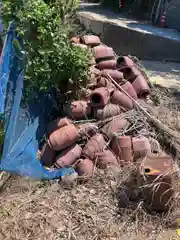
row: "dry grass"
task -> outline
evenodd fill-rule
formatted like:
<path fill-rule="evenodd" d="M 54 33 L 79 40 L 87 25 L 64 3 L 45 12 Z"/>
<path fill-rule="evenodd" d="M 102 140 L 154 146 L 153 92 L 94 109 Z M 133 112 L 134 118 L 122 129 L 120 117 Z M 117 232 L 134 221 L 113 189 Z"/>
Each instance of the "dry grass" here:
<path fill-rule="evenodd" d="M 98 170 L 95 174 L 94 178 L 82 184 L 77 183 L 72 187 L 66 186 L 58 181 L 42 182 L 38 182 L 25 178 L 17 177 L 13 177 L 5 188 L 0 192 L 0 239 L 9 240 L 33 240 L 37 239 L 48 240 L 77 240 L 127 240 L 125 239 L 136 240 L 146 239 L 150 240 L 165 239 L 166 234 L 162 236 L 164 231 L 168 228 L 173 228 L 175 219 L 180 216 L 180 202 L 179 200 L 180 186 L 178 179 L 180 175 L 180 170 L 178 166 L 178 162 L 175 162 L 174 169 L 175 177 L 174 186 L 176 195 L 172 210 L 166 214 L 160 215 L 146 212 L 139 196 L 139 191 L 134 166 L 125 167 L 115 174 L 113 170 Z M 156 90 L 155 96 L 159 94 L 160 101 L 158 106 L 154 109 L 159 119 L 173 129 L 179 131 L 180 129 L 180 116 L 167 94 L 160 94 L 161 90 Z M 128 204 L 127 197 L 121 192 L 125 182 L 128 183 L 133 199 L 129 203 L 128 208 L 122 208 Z M 156 131 L 151 128 L 145 119 L 142 119 L 147 130 L 159 137 Z"/>

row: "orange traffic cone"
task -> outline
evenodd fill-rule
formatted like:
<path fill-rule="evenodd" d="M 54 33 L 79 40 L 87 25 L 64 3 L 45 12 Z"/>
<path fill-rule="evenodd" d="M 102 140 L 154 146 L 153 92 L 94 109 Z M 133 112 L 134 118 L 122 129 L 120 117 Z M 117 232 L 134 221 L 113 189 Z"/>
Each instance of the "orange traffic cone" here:
<path fill-rule="evenodd" d="M 167 27 L 166 20 L 166 11 L 164 10 L 162 15 L 161 18 L 160 26 L 164 28 Z"/>

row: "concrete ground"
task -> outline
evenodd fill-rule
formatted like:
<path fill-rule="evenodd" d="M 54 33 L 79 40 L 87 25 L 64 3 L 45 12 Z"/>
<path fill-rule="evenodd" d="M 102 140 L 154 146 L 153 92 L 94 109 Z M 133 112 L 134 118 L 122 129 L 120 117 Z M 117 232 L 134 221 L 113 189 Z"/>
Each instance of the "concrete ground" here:
<path fill-rule="evenodd" d="M 106 9 L 100 7 L 96 4 L 88 4 L 82 3 L 81 8 L 78 14 L 79 20 L 84 25 L 87 30 L 91 31 L 100 36 L 104 43 L 113 47 L 117 54 L 129 55 L 128 54 L 134 55 L 141 59 L 152 60 L 163 60 L 180 61 L 180 34 L 175 30 L 155 27 L 150 24 L 146 22 L 140 22 L 132 19 L 128 19 L 122 14 L 118 13 L 114 13 Z"/>
<path fill-rule="evenodd" d="M 153 61 L 141 61 L 142 64 L 146 70 L 147 75 L 149 76 L 152 83 L 159 85 L 163 87 L 171 89 L 179 92 L 180 90 L 180 63 L 171 62 Z"/>

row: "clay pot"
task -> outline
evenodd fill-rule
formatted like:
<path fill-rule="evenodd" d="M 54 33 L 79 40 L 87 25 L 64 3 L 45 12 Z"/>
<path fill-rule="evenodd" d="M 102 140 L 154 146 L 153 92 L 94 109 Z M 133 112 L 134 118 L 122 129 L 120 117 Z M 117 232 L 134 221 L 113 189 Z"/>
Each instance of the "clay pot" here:
<path fill-rule="evenodd" d="M 104 169 L 111 165 L 115 165 L 118 166 L 118 163 L 116 158 L 114 154 L 109 150 L 105 150 L 105 151 L 98 153 L 96 153 L 97 161 L 98 168 L 99 167 L 101 168 Z"/>
<path fill-rule="evenodd" d="M 46 166 L 48 167 L 52 166 L 53 163 L 55 159 L 56 153 L 49 145 L 47 142 L 43 147 L 41 153 L 41 163 Z"/>
<path fill-rule="evenodd" d="M 132 142 L 134 155 L 134 159 L 137 160 L 138 158 L 142 158 L 146 156 L 147 154 L 151 153 L 151 145 L 148 139 L 149 138 L 147 138 L 143 136 L 138 136 L 140 137 L 136 137 L 132 138 Z"/>
<path fill-rule="evenodd" d="M 57 156 L 55 165 L 57 168 L 61 168 L 70 166 L 74 164 L 76 160 L 80 158 L 82 152 L 82 148 L 78 145 L 77 144 L 75 145 L 70 147 L 64 150 Z"/>
<path fill-rule="evenodd" d="M 89 175 L 89 178 L 92 174 L 94 169 L 94 164 L 91 160 L 86 158 L 87 159 L 79 159 L 77 165 L 76 164 L 76 169 L 79 175 L 82 176 L 88 177 Z"/>
<path fill-rule="evenodd" d="M 80 100 L 77 101 L 73 101 L 71 104 L 70 108 L 69 109 L 67 105 L 66 104 L 66 109 L 65 109 L 67 114 L 72 118 L 77 120 L 86 118 L 86 117 L 90 116 L 91 112 L 91 108 L 90 104 L 86 101 Z"/>
<path fill-rule="evenodd" d="M 124 78 L 131 82 L 138 76 L 141 76 L 141 72 L 135 67 L 127 67 L 122 70 Z"/>
<path fill-rule="evenodd" d="M 90 96 L 90 102 L 92 107 L 102 107 L 104 106 L 109 102 L 111 94 L 113 93 L 114 89 L 115 88 L 107 87 L 100 87 L 102 88 L 98 88 L 93 91 L 92 92 Z"/>
<path fill-rule="evenodd" d="M 116 136 L 112 139 L 111 146 L 111 147 L 113 151 L 120 161 L 121 165 L 125 165 L 131 163 L 133 161 L 132 148 L 132 140 L 130 136 Z"/>
<path fill-rule="evenodd" d="M 136 100 L 137 100 L 138 96 L 137 98 L 137 94 L 131 83 L 127 81 L 128 82 L 126 82 L 122 85 L 121 86 L 130 96 Z"/>
<path fill-rule="evenodd" d="M 94 48 L 93 47 L 94 53 L 94 54 L 96 61 L 100 61 L 101 59 L 101 61 L 106 59 L 107 60 L 114 59 L 115 57 L 114 52 L 112 48 L 101 45 L 98 46 Z"/>
<path fill-rule="evenodd" d="M 117 117 L 114 117 L 114 119 L 103 127 L 101 131 L 102 131 L 102 133 L 106 135 L 109 139 L 113 139 L 111 138 L 115 135 L 114 134 L 123 130 L 127 127 L 128 127 L 129 123 L 126 119 L 122 118 L 121 117 L 121 116 Z"/>
<path fill-rule="evenodd" d="M 119 58 L 118 56 L 117 63 L 118 68 L 130 67 L 134 66 L 134 63 L 132 59 L 127 56 L 120 56 Z"/>
<path fill-rule="evenodd" d="M 112 85 L 108 79 L 104 77 L 100 77 L 97 79 L 97 83 L 96 87 L 98 88 L 103 87 L 112 86 Z"/>
<path fill-rule="evenodd" d="M 71 124 L 72 122 L 70 119 L 66 118 L 59 118 L 53 121 L 48 125 L 47 130 L 48 134 L 50 134 L 54 131 L 58 129 L 67 125 Z"/>
<path fill-rule="evenodd" d="M 103 74 L 105 77 L 107 72 L 117 83 L 122 83 L 123 79 L 123 73 L 117 70 L 114 70 L 104 69 L 102 74 Z"/>
<path fill-rule="evenodd" d="M 173 161 L 172 157 L 165 154 L 163 154 L 158 156 L 154 156 L 148 155 L 145 159 L 141 159 L 137 164 L 138 168 L 138 178 L 142 178 L 142 196 L 144 201 L 144 205 L 150 210 L 156 211 L 159 212 L 165 212 L 169 210 L 170 209 L 174 199 L 173 178 Z"/>
<path fill-rule="evenodd" d="M 101 44 L 101 42 L 98 36 L 92 35 L 86 35 L 82 37 L 81 38 L 82 43 L 88 45 L 89 47 L 93 47 L 97 46 Z"/>
<path fill-rule="evenodd" d="M 83 150 L 82 155 L 92 160 L 95 158 L 95 154 L 98 152 L 102 152 L 104 149 L 106 145 L 106 143 L 102 134 L 97 134 L 93 136 L 88 140 L 88 141 Z"/>
<path fill-rule="evenodd" d="M 121 106 L 126 109 L 133 109 L 133 103 L 131 99 L 122 92 L 121 92 L 117 90 L 115 91 L 114 92 L 111 98 L 111 101 L 113 104 L 117 104 Z"/>
<path fill-rule="evenodd" d="M 122 112 L 121 108 L 117 105 L 113 104 L 108 104 L 102 109 L 94 109 L 94 117 L 100 120 L 103 120 L 108 118 L 111 117 L 118 115 Z"/>
<path fill-rule="evenodd" d="M 80 135 L 78 132 L 77 128 L 73 124 L 69 124 L 69 125 L 63 127 L 55 131 L 49 136 L 49 140 L 48 140 L 50 147 L 56 151 L 59 151 L 68 147 L 72 145 L 79 139 Z"/>
<path fill-rule="evenodd" d="M 145 97 L 150 94 L 150 89 L 146 80 L 143 76 L 139 76 L 137 77 L 136 77 L 132 84 L 132 85 L 135 90 L 137 94 L 140 98 L 143 97 Z"/>
<path fill-rule="evenodd" d="M 97 64 L 97 68 L 101 70 L 106 69 L 116 69 L 116 60 L 115 60 L 111 59 L 113 60 L 108 60 L 102 61 Z"/>
<path fill-rule="evenodd" d="M 72 43 L 73 45 L 84 49 L 88 49 L 88 46 L 84 44 L 76 43 Z"/>

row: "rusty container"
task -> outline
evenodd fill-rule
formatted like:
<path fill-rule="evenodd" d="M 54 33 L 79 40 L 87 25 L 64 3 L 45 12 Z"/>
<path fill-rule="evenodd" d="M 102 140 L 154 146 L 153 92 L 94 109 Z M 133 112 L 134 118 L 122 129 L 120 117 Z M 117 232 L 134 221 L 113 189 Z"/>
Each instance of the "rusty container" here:
<path fill-rule="evenodd" d="M 147 82 L 145 78 L 141 75 L 141 76 L 136 77 L 134 81 L 132 83 L 133 88 L 134 88 L 138 96 L 138 97 L 142 98 L 145 97 L 150 94 L 150 89 Z"/>
<path fill-rule="evenodd" d="M 76 160 L 80 158 L 82 152 L 82 148 L 78 145 L 76 145 L 78 144 L 74 145 L 62 151 L 57 157 L 55 163 L 55 165 L 57 168 L 61 168 L 71 166 L 76 162 Z"/>
<path fill-rule="evenodd" d="M 106 146 L 106 143 L 102 134 L 97 133 L 97 134 L 91 137 L 88 141 L 84 148 L 83 147 L 82 155 L 92 160 L 95 158 L 95 154 L 98 152 L 102 152 Z"/>
<path fill-rule="evenodd" d="M 134 66 L 134 63 L 132 59 L 127 56 L 120 56 L 119 58 L 118 56 L 117 63 L 117 67 L 121 69 L 122 68 L 126 67 L 130 67 Z"/>
<path fill-rule="evenodd" d="M 143 196 L 145 206 L 150 210 L 156 211 L 159 212 L 165 212 L 169 210 L 170 209 L 174 199 L 174 190 L 172 185 L 173 179 L 173 162 L 172 157 L 164 154 L 156 156 L 149 155 L 145 159 L 141 159 L 138 163 L 138 173 L 142 180 L 142 198 Z"/>
<path fill-rule="evenodd" d="M 81 37 L 81 41 L 84 45 L 85 44 L 90 47 L 95 47 L 101 44 L 100 38 L 98 36 L 92 35 L 85 35 Z"/>
<path fill-rule="evenodd" d="M 114 117 L 114 119 L 107 124 L 101 129 L 102 133 L 108 137 L 109 139 L 113 139 L 111 138 L 113 137 L 115 133 L 120 132 L 121 132 L 129 126 L 129 122 L 124 118 L 123 118 L 120 116 L 116 117 Z"/>
<path fill-rule="evenodd" d="M 115 155 L 109 150 L 105 150 L 105 151 L 98 153 L 96 153 L 97 161 L 97 163 L 98 167 L 103 169 L 107 168 L 107 167 L 112 165 L 119 166 L 118 162 Z"/>
<path fill-rule="evenodd" d="M 116 69 L 116 60 L 112 59 L 113 60 L 106 60 L 102 61 L 97 64 L 97 68 L 101 70 L 108 69 Z"/>
<path fill-rule="evenodd" d="M 50 147 L 48 143 L 45 143 L 42 149 L 41 154 L 41 163 L 46 166 L 48 167 L 52 166 L 52 165 L 54 161 L 56 156 L 56 152 Z"/>
<path fill-rule="evenodd" d="M 126 82 L 120 86 L 134 99 L 137 100 L 138 96 L 137 98 L 137 94 L 131 83 L 127 81 L 128 82 Z"/>
<path fill-rule="evenodd" d="M 122 92 L 121 92 L 118 90 L 114 91 L 114 92 L 111 98 L 111 101 L 113 104 L 117 104 L 121 106 L 126 109 L 133 109 L 133 103 L 131 99 L 126 95 Z"/>
<path fill-rule="evenodd" d="M 123 81 L 123 73 L 117 70 L 105 69 L 104 69 L 102 73 L 102 75 L 106 76 L 106 72 L 107 73 L 118 83 L 122 83 Z"/>
<path fill-rule="evenodd" d="M 100 120 L 103 120 L 108 118 L 111 117 L 118 115 L 123 111 L 121 109 L 118 105 L 114 104 L 110 104 L 112 103 L 108 104 L 102 109 L 98 108 L 94 108 L 94 117 Z"/>
<path fill-rule="evenodd" d="M 66 118 L 59 118 L 53 121 L 48 125 L 47 130 L 48 134 L 50 134 L 54 131 L 60 128 L 70 124 L 72 123 L 72 120 L 69 119 L 65 117 Z"/>
<path fill-rule="evenodd" d="M 137 76 L 141 76 L 141 72 L 135 67 L 127 67 L 122 70 L 124 78 L 129 81 L 132 82 Z"/>
<path fill-rule="evenodd" d="M 148 139 L 149 138 L 147 138 L 143 136 L 138 136 L 140 137 L 136 137 L 132 138 L 132 142 L 134 155 L 134 159 L 137 160 L 138 158 L 142 158 L 146 156 L 151 152 L 151 145 Z"/>
<path fill-rule="evenodd" d="M 89 177 L 93 175 L 92 174 L 94 169 L 94 164 L 90 159 L 86 158 L 84 159 L 79 159 L 77 164 L 76 165 L 76 171 L 78 172 L 79 176 Z"/>
<path fill-rule="evenodd" d="M 112 85 L 108 79 L 104 77 L 100 76 L 101 77 L 97 78 L 97 83 L 96 87 L 98 88 L 103 87 L 112 86 Z"/>
<path fill-rule="evenodd" d="M 56 151 L 59 151 L 68 147 L 72 145 L 79 139 L 80 135 L 77 129 L 74 124 L 70 124 L 68 125 L 63 127 L 55 131 L 49 136 L 49 140 L 48 140 L 50 147 Z"/>
<path fill-rule="evenodd" d="M 104 60 L 116 59 L 115 58 L 114 52 L 112 48 L 101 45 L 98 46 L 93 48 L 94 52 L 94 55 L 97 62 Z"/>
<path fill-rule="evenodd" d="M 89 103 L 87 102 L 89 101 L 79 100 L 71 102 L 71 104 L 69 108 L 69 110 L 67 106 L 66 111 L 71 118 L 76 120 L 83 119 L 89 116 L 90 116 L 91 112 L 91 107 Z"/>
<path fill-rule="evenodd" d="M 132 163 L 133 159 L 132 148 L 132 140 L 130 136 L 116 136 L 112 139 L 111 146 L 111 147 L 113 151 L 119 160 L 119 162 L 121 165 L 125 165 L 131 163 Z"/>
<path fill-rule="evenodd" d="M 108 104 L 109 101 L 112 93 L 113 93 L 114 89 L 114 88 L 107 86 L 109 87 L 104 87 L 98 88 L 93 91 L 92 92 L 90 96 L 90 102 L 92 107 L 103 107 L 107 104 Z"/>

